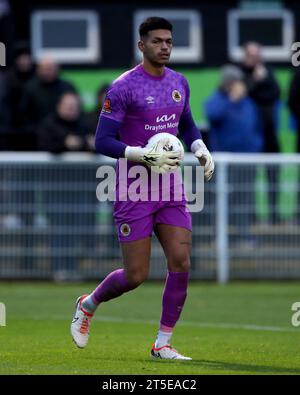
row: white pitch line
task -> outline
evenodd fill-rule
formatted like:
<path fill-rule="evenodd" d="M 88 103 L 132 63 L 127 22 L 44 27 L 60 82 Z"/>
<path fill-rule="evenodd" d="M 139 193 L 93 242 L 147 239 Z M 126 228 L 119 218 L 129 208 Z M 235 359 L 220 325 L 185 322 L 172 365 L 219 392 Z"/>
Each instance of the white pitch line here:
<path fill-rule="evenodd" d="M 267 326 L 248 324 L 223 323 L 194 322 L 187 321 L 183 321 L 177 324 L 180 326 L 189 326 L 203 328 L 209 328 L 232 329 L 238 329 L 256 331 L 284 332 L 289 332 L 300 333 L 300 329 L 292 328 L 288 328 L 272 326 Z M 149 324 L 154 325 L 158 323 L 158 321 L 152 320 L 140 320 L 136 319 L 132 320 L 125 320 L 118 317 L 104 316 L 95 317 L 96 322 L 97 321 L 125 323 L 134 323 Z"/>
<path fill-rule="evenodd" d="M 293 328 L 289 328 L 273 326 L 268 326 L 248 324 L 224 323 L 200 322 L 182 321 L 178 323 L 178 326 L 189 326 L 201 328 L 222 329 L 238 329 L 252 331 L 265 331 L 270 332 L 293 333 L 300 333 L 300 329 Z M 135 324 L 158 325 L 158 321 L 156 320 L 130 319 L 130 320 L 119 317 L 113 316 L 106 316 L 100 315 L 93 318 L 93 321 L 104 322 L 120 323 Z M 66 316 L 60 315 L 48 317 L 51 320 L 66 320 Z M 35 316 L 30 318 L 31 319 L 39 321 L 43 321 L 44 319 L 40 317 Z"/>

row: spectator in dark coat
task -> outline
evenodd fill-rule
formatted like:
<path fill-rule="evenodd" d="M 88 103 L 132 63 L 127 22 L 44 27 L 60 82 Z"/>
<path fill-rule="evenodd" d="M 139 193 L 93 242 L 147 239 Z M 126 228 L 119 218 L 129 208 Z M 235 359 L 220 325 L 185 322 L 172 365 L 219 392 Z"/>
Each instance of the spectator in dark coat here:
<path fill-rule="evenodd" d="M 89 147 L 88 143 L 89 133 L 86 125 L 82 116 L 80 99 L 78 95 L 72 92 L 65 92 L 60 98 L 55 112 L 47 117 L 41 124 L 38 130 L 39 150 L 55 153 L 61 153 L 69 151 L 88 151 Z"/>
<path fill-rule="evenodd" d="M 297 131 L 296 153 L 300 153 L 300 69 L 298 68 L 295 72 L 291 80 L 289 90 L 288 102 L 288 106 L 291 112 L 292 117 L 292 121 L 295 121 L 295 127 Z M 299 207 L 300 201 L 300 184 L 298 180 L 298 199 L 297 222 L 300 223 L 300 211 Z"/>
<path fill-rule="evenodd" d="M 107 92 L 111 85 L 107 84 L 103 84 L 98 90 L 96 94 L 96 105 L 94 109 L 93 110 L 86 113 L 86 121 L 89 131 L 93 134 L 95 134 L 99 118 L 99 115 L 103 105 L 106 95 Z"/>
<path fill-rule="evenodd" d="M 275 112 L 277 103 L 280 98 L 280 89 L 271 69 L 265 65 L 262 58 L 261 47 L 258 43 L 250 42 L 244 45 L 244 58 L 242 64 L 240 66 L 244 74 L 249 96 L 255 101 L 262 117 L 264 136 L 264 143 L 263 152 L 270 153 L 276 153 L 280 151 L 276 132 Z"/>
<path fill-rule="evenodd" d="M 0 42 L 4 44 L 6 48 L 6 52 L 5 61 L 6 66 L 11 66 L 11 50 L 13 46 L 15 32 L 14 19 L 11 7 L 11 0 L 0 0 Z"/>
<path fill-rule="evenodd" d="M 25 87 L 28 82 L 34 75 L 34 67 L 29 46 L 26 42 L 18 42 L 14 49 L 14 59 L 12 68 L 8 71 L 8 102 L 10 117 L 10 129 L 8 137 L 9 149 L 15 151 L 25 151 L 34 149 L 34 142 L 32 141 L 32 137 L 24 128 L 24 120 L 22 117 L 21 105 Z"/>
<path fill-rule="evenodd" d="M 291 80 L 289 89 L 288 104 L 290 110 L 292 115 L 293 115 L 296 120 L 297 132 L 297 144 L 296 149 L 299 154 L 300 152 L 300 69 L 298 68 L 294 74 Z"/>
<path fill-rule="evenodd" d="M 80 182 L 80 177 L 74 170 L 73 166 L 64 165 L 59 172 L 55 173 L 55 186 L 53 187 L 43 195 L 43 201 L 45 205 L 44 211 L 51 224 L 55 228 L 61 226 L 66 230 L 63 237 L 54 231 L 50 239 L 52 255 L 51 263 L 54 276 L 57 277 L 64 276 L 66 271 L 76 273 L 78 266 L 80 255 L 84 249 L 91 245 L 93 237 L 87 233 L 82 234 L 78 233 L 78 229 L 93 229 L 95 225 L 95 209 L 96 205 L 95 188 L 83 189 L 75 193 L 73 189 L 64 187 L 67 182 Z M 50 152 L 56 154 L 67 152 L 89 151 L 88 139 L 89 135 L 81 114 L 80 98 L 74 92 L 65 92 L 59 100 L 56 112 L 45 119 L 39 128 L 39 146 L 41 150 Z M 55 251 L 63 250 L 67 252 L 59 257 Z M 72 231 L 72 229 L 77 229 L 77 233 Z M 57 208 L 53 212 L 53 206 Z M 76 209 L 76 215 L 73 214 Z"/>
<path fill-rule="evenodd" d="M 5 73 L 0 71 L 0 149 L 1 151 L 10 149 L 9 148 L 8 136 L 10 120 L 9 113 L 9 109 L 7 101 L 7 96 L 8 92 L 7 85 L 7 78 Z"/>
<path fill-rule="evenodd" d="M 278 105 L 280 97 L 280 89 L 271 69 L 263 61 L 261 47 L 257 42 L 249 42 L 244 45 L 244 59 L 240 66 L 244 74 L 249 96 L 255 101 L 258 107 L 262 121 L 264 136 L 264 143 L 263 152 L 268 153 L 278 153 L 280 151 L 276 127 L 276 112 L 278 112 Z M 277 201 L 276 185 L 279 181 L 279 170 L 277 165 L 267 167 L 269 206 L 270 218 L 273 224 L 277 223 L 279 220 L 276 207 Z"/>
<path fill-rule="evenodd" d="M 50 114 L 54 113 L 59 99 L 63 93 L 73 91 L 71 92 L 76 92 L 74 86 L 68 82 L 59 78 L 59 68 L 55 61 L 50 58 L 44 58 L 37 63 L 37 73 L 36 77 L 29 81 L 26 87 L 22 101 L 22 109 L 24 120 L 24 126 L 28 132 L 33 134 L 35 140 L 34 144 L 37 149 L 36 132 L 41 122 Z"/>

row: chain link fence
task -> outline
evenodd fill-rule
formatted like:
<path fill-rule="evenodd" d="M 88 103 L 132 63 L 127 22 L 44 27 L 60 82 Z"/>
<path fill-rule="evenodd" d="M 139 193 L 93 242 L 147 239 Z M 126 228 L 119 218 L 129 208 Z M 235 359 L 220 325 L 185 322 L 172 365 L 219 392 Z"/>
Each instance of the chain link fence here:
<path fill-rule="evenodd" d="M 26 154 L 2 153 L 0 161 L 0 172 L 2 181 L 0 191 L 0 279 L 14 278 L 70 280 L 102 279 L 112 270 L 122 266 L 121 255 L 112 215 L 113 206 L 111 202 L 98 202 L 96 195 L 97 184 L 96 173 L 100 165 L 114 164 L 113 160 L 89 154 L 68 154 L 57 156 L 44 153 Z M 216 171 L 213 180 L 205 185 L 204 208 L 201 212 L 193 213 L 193 240 L 191 278 L 217 280 L 225 283 L 230 279 L 300 279 L 300 214 L 298 206 L 298 171 L 300 159 L 297 155 L 238 155 L 216 154 Z M 153 236 L 150 279 L 164 278 L 166 271 L 165 259 L 161 247 Z M 185 163 L 196 165 L 195 158 L 187 153 Z"/>

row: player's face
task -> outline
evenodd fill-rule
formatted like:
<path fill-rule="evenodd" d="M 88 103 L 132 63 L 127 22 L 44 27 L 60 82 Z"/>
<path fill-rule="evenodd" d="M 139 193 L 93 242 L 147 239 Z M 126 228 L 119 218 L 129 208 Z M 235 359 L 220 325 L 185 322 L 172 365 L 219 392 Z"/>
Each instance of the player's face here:
<path fill-rule="evenodd" d="M 148 32 L 148 33 L 146 38 L 140 41 L 139 46 L 140 49 L 143 53 L 144 57 L 152 63 L 159 65 L 163 65 L 169 62 L 169 60 L 172 48 L 172 35 L 170 31 L 162 29 L 158 29 Z"/>

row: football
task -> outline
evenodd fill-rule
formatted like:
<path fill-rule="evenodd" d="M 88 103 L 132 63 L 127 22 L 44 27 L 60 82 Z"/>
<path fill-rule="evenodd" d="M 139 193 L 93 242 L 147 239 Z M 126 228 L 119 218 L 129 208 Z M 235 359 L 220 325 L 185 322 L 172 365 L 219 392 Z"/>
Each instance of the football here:
<path fill-rule="evenodd" d="M 160 133 L 156 134 L 149 139 L 147 143 L 146 148 L 153 148 L 155 152 L 168 151 L 180 151 L 180 159 L 178 162 L 178 168 L 184 158 L 184 148 L 181 142 L 175 135 L 169 133 L 165 133 Z M 168 172 L 166 169 L 159 166 L 152 165 L 151 170 L 157 173 L 164 173 Z M 176 171 L 171 169 L 168 171 Z"/>

